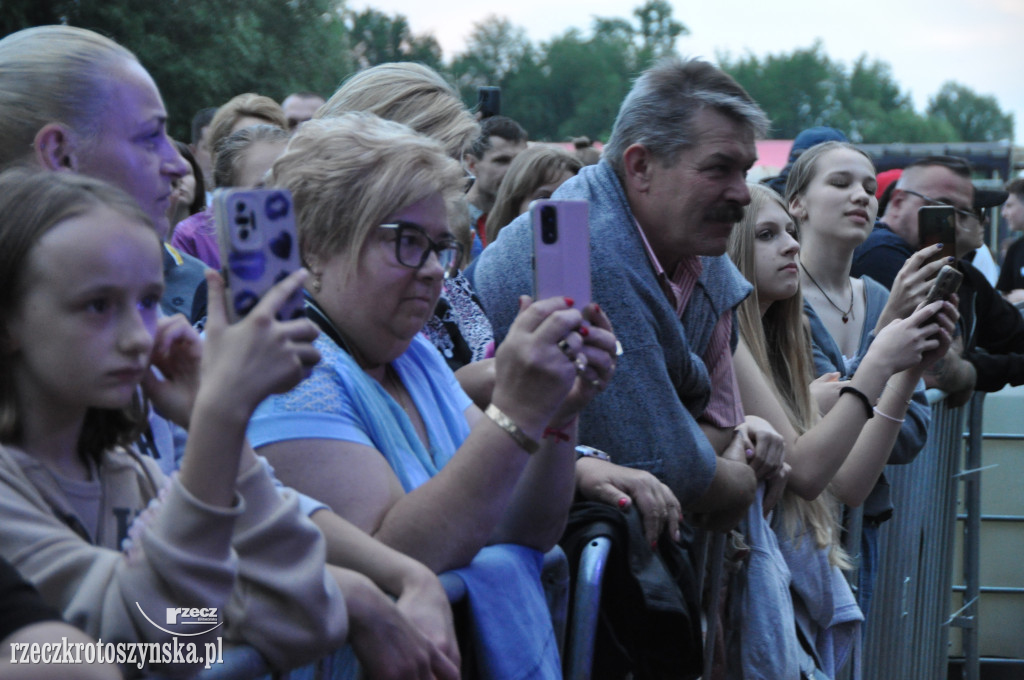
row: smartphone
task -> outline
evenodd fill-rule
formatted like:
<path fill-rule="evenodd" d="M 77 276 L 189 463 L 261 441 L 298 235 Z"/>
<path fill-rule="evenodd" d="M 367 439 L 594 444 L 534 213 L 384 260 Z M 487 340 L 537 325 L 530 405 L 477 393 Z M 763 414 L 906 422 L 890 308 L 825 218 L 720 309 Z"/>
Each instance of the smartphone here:
<path fill-rule="evenodd" d="M 214 194 L 214 215 L 222 261 L 223 274 L 227 287 L 229 319 L 234 322 L 245 316 L 271 287 L 299 268 L 300 262 L 292 198 L 289 191 L 281 189 L 221 189 Z M 304 316 L 304 303 L 301 289 L 288 299 L 278 312 L 277 318 L 285 320 Z"/>
<path fill-rule="evenodd" d="M 956 232 L 955 211 L 953 207 L 937 205 L 938 206 L 924 206 L 919 209 L 918 214 L 919 249 L 932 248 L 937 244 L 943 244 L 942 249 L 935 249 L 935 253 L 927 258 L 929 262 L 956 256 Z"/>
<path fill-rule="evenodd" d="M 938 300 L 947 300 L 959 289 L 963 276 L 960 271 L 949 265 L 944 265 L 933 282 L 925 301 L 926 305 Z"/>
<path fill-rule="evenodd" d="M 582 310 L 591 300 L 589 229 L 589 205 L 587 201 L 567 200 L 538 200 L 532 202 L 529 209 L 533 228 L 533 260 L 534 298 L 538 300 L 556 296 L 572 298 L 575 307 Z"/>
<path fill-rule="evenodd" d="M 501 91 L 500 87 L 494 86 L 480 86 L 478 89 L 478 105 L 477 109 L 480 113 L 482 119 L 501 114 Z"/>

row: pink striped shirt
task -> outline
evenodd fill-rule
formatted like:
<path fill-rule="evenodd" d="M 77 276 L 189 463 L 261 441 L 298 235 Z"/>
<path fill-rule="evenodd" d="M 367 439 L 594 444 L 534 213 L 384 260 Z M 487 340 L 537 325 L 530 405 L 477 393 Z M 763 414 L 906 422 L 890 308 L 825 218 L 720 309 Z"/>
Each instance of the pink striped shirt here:
<path fill-rule="evenodd" d="M 734 371 L 730 343 L 732 327 L 732 310 L 727 310 L 717 322 L 708 345 L 702 357 L 708 370 L 711 384 L 710 399 L 702 417 L 713 426 L 721 428 L 732 428 L 744 422 L 744 415 L 739 395 L 739 390 Z M 698 256 L 689 256 L 682 258 L 671 277 L 667 274 L 657 257 L 639 224 L 634 221 L 660 285 L 681 320 L 696 283 L 702 271 L 702 263 Z"/>

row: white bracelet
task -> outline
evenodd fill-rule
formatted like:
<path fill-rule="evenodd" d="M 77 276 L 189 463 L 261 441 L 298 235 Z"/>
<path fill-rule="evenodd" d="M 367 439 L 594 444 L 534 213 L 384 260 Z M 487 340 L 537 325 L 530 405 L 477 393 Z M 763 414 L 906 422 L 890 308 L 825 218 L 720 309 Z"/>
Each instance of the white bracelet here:
<path fill-rule="evenodd" d="M 872 410 L 878 415 L 888 420 L 899 424 L 903 424 L 905 422 L 905 418 L 896 418 L 882 412 L 876 407 Z"/>

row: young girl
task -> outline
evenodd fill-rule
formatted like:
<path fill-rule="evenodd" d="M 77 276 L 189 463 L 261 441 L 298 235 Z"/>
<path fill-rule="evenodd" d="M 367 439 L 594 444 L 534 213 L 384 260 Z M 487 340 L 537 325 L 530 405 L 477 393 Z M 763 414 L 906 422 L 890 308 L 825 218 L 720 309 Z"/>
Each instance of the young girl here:
<path fill-rule="evenodd" d="M 788 485 L 774 523 L 782 553 L 791 572 L 797 627 L 816 666 L 832 677 L 841 664 L 852 637 L 841 637 L 837 622 L 852 624 L 861 619 L 846 582 L 835 567 L 849 566 L 839 542 L 836 498 L 853 507 L 861 504 L 882 471 L 906 408 L 905 401 L 868 410 L 891 377 L 912 379 L 911 391 L 921 370 L 943 352 L 952 330 L 950 317 L 935 314 L 944 303 L 934 303 L 880 330 L 851 379 L 838 384 L 842 391 L 822 418 L 810 386 L 814 377 L 813 354 L 803 311 L 797 256 L 800 249 L 796 228 L 780 196 L 762 185 L 750 185 L 752 201 L 730 240 L 729 254 L 755 289 L 737 311 L 741 340 L 736 353 L 736 371 L 745 410 L 768 420 L 786 439 L 786 460 L 791 466 Z M 821 387 L 835 384 L 835 373 L 818 382 Z"/>
<path fill-rule="evenodd" d="M 279 493 L 243 437 L 252 409 L 270 393 L 289 389 L 303 377 L 320 356 L 311 344 L 318 330 L 307 320 L 276 322 L 273 310 L 302 283 L 305 273 L 293 275 L 273 289 L 243 322 L 226 324 L 222 281 L 210 272 L 210 311 L 204 347 L 183 317 L 159 318 L 159 301 L 163 289 L 160 240 L 147 217 L 127 195 L 99 181 L 70 174 L 12 170 L 0 175 L 0 512 L 0 551 L 70 622 L 103 641 L 170 642 L 172 636 L 201 645 L 218 637 L 254 645 L 274 667 L 283 668 L 326 654 L 344 643 L 347 616 L 336 583 L 325 574 L 322 537 L 298 511 L 294 495 Z M 186 452 L 179 474 L 166 480 L 151 460 L 138 457 L 129 448 L 145 421 L 139 384 L 159 412 L 190 429 Z M 173 608 L 213 609 L 216 627 L 200 636 L 194 626 L 167 623 Z"/>

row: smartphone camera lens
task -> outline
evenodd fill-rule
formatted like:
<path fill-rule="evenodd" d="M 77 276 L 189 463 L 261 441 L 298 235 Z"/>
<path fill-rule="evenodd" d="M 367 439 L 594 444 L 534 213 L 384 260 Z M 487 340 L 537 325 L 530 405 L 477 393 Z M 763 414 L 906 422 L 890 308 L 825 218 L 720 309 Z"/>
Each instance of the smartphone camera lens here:
<path fill-rule="evenodd" d="M 543 243 L 550 244 L 556 243 L 558 239 L 557 216 L 557 211 L 555 207 L 550 205 L 546 205 L 541 208 L 541 238 Z"/>

